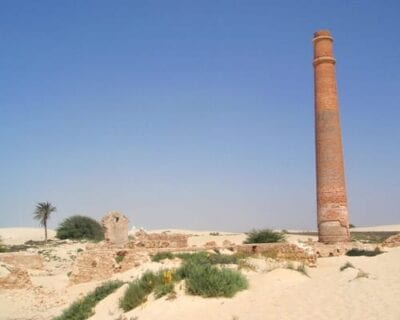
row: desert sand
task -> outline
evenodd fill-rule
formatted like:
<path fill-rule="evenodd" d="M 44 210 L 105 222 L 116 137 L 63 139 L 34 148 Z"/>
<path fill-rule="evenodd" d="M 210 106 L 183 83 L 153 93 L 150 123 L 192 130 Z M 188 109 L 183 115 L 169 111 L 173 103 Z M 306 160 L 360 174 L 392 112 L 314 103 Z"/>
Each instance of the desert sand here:
<path fill-rule="evenodd" d="M 255 270 L 242 270 L 249 282 L 249 288 L 236 294 L 233 298 L 203 298 L 185 294 L 183 286 L 178 286 L 176 299 L 170 300 L 163 298 L 156 300 L 150 297 L 146 303 L 124 314 L 117 304 L 127 285 L 122 287 L 99 303 L 95 309 L 96 314 L 89 319 L 169 319 L 174 320 L 185 319 L 224 319 L 228 320 L 237 319 L 259 320 L 266 319 L 400 319 L 400 305 L 398 301 L 400 294 L 400 248 L 388 248 L 386 253 L 373 257 L 350 257 L 346 256 L 319 258 L 317 268 L 307 268 L 308 276 L 293 270 L 278 268 L 271 270 L 267 268 L 265 258 L 253 259 Z M 98 286 L 103 281 L 96 281 L 75 285 L 68 284 L 68 273 L 78 252 L 85 249 L 87 243 L 68 241 L 62 244 L 48 247 L 43 270 L 29 270 L 33 285 L 31 288 L 7 290 L 0 288 L 0 320 L 27 319 L 48 320 L 58 315 L 73 302 Z M 211 241 L 221 244 L 225 240 L 239 244 L 245 239 L 246 234 L 222 232 L 210 236 L 211 231 L 170 230 L 168 231 L 190 234 L 189 245 L 201 245 Z M 0 234 L 5 244 L 21 244 L 28 240 L 43 240 L 43 228 L 2 228 Z M 176 267 L 181 263 L 176 259 L 159 262 L 148 262 L 122 273 L 115 274 L 112 278 L 127 281 L 133 280 L 147 270 L 157 270 Z M 372 227 L 367 231 L 385 230 L 400 231 L 400 225 Z M 290 235 L 288 241 L 297 243 L 314 237 L 300 235 Z M 340 268 L 348 261 L 355 266 L 340 272 Z M 368 277 L 356 278 L 360 270 L 368 274 Z M 54 231 L 49 230 L 49 235 L 54 236 Z M 155 230 L 159 232 L 168 230 Z"/>

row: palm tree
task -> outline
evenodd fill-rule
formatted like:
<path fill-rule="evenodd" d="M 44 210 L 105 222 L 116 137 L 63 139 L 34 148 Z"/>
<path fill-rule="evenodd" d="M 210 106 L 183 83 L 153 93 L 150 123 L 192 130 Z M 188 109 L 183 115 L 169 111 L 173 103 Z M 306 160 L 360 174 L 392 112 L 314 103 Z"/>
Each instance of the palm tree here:
<path fill-rule="evenodd" d="M 34 219 L 39 220 L 39 224 L 44 227 L 45 231 L 45 245 L 47 245 L 47 222 L 52 212 L 56 212 L 57 208 L 50 203 L 48 202 L 41 202 L 36 205 L 36 209 L 34 213 Z"/>

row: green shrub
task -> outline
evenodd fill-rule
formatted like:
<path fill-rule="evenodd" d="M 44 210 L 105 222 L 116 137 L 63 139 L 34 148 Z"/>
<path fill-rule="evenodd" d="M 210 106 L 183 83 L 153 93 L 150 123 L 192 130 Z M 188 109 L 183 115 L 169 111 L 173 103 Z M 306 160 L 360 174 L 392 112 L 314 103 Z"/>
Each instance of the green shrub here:
<path fill-rule="evenodd" d="M 201 252 L 189 253 L 178 253 L 174 255 L 184 261 L 184 263 L 199 263 L 197 264 L 205 263 L 209 263 L 208 259 L 209 253 L 202 251 Z"/>
<path fill-rule="evenodd" d="M 163 275 L 164 271 L 161 271 L 156 274 L 150 271 L 147 271 L 138 279 L 130 283 L 124 295 L 120 301 L 120 306 L 125 312 L 133 309 L 146 301 L 149 294 L 157 287 L 163 284 Z"/>
<path fill-rule="evenodd" d="M 104 239 L 104 235 L 102 226 L 95 220 L 89 217 L 77 215 L 65 219 L 58 228 L 56 237 L 60 239 L 75 239 L 79 240 L 84 239 L 99 241 Z"/>
<path fill-rule="evenodd" d="M 124 255 L 118 255 L 114 258 L 116 262 L 117 264 L 118 262 L 118 264 L 122 262 L 124 259 Z"/>
<path fill-rule="evenodd" d="M 148 271 L 143 274 L 141 278 L 136 280 L 131 283 L 120 301 L 120 306 L 125 312 L 131 310 L 145 302 L 149 294 L 154 293 L 155 298 L 159 298 L 170 293 L 174 293 L 174 283 L 182 280 L 186 280 L 186 286 L 189 293 L 206 297 L 218 297 L 220 296 L 231 297 L 237 292 L 244 289 L 248 286 L 247 280 L 240 272 L 225 268 L 217 268 L 212 264 L 227 264 L 238 263 L 238 257 L 219 254 L 212 254 L 205 252 L 198 252 L 196 253 L 179 253 L 175 254 L 169 253 L 158 253 L 152 256 L 152 261 L 159 261 L 166 258 L 170 259 L 177 257 L 183 260 L 183 265 L 174 272 L 167 270 L 162 270 L 157 273 Z"/>
<path fill-rule="evenodd" d="M 208 264 L 204 265 L 188 264 L 185 269 L 186 283 L 187 291 L 194 295 L 199 295 L 205 297 L 233 297 L 238 291 L 246 289 L 248 286 L 247 280 L 240 272 L 225 268 L 220 269 Z"/>
<path fill-rule="evenodd" d="M 175 256 L 181 259 L 186 263 L 203 264 L 237 264 L 238 262 L 238 257 L 235 255 L 230 255 L 210 253 L 202 251 L 203 252 L 189 253 L 181 253 L 175 254 Z"/>
<path fill-rule="evenodd" d="M 147 300 L 147 296 L 150 294 L 151 290 L 149 291 L 147 286 L 143 286 L 142 280 L 138 279 L 140 280 L 136 280 L 129 284 L 129 286 L 126 291 L 123 297 L 120 301 L 120 306 L 125 312 L 130 310 L 138 306 Z"/>
<path fill-rule="evenodd" d="M 93 309 L 97 303 L 112 293 L 121 286 L 122 286 L 123 282 L 119 281 L 108 281 L 95 289 L 94 291 L 88 294 L 83 298 L 74 302 L 68 309 L 64 310 L 62 314 L 58 317 L 57 317 L 52 320 L 82 320 L 87 319 L 94 314 Z"/>
<path fill-rule="evenodd" d="M 165 259 L 173 259 L 175 255 L 170 252 L 159 252 L 151 256 L 151 261 L 156 262 L 158 262 Z"/>
<path fill-rule="evenodd" d="M 161 297 L 170 293 L 174 292 L 174 283 L 164 283 L 157 285 L 154 289 L 154 294 L 156 299 L 161 298 Z"/>
<path fill-rule="evenodd" d="M 373 250 L 369 250 L 359 249 L 355 248 L 348 251 L 346 253 L 347 256 L 369 256 L 369 257 L 378 255 L 383 253 L 383 251 L 381 251 L 379 247 L 377 247 Z"/>
<path fill-rule="evenodd" d="M 238 259 L 235 255 L 217 254 L 212 254 L 208 257 L 211 264 L 236 264 L 238 263 Z"/>
<path fill-rule="evenodd" d="M 268 229 L 265 229 L 261 230 L 252 230 L 252 231 L 248 233 L 248 237 L 247 238 L 244 242 L 245 244 L 260 243 L 270 243 L 281 242 L 285 241 L 286 237 L 284 233 L 275 231 Z"/>

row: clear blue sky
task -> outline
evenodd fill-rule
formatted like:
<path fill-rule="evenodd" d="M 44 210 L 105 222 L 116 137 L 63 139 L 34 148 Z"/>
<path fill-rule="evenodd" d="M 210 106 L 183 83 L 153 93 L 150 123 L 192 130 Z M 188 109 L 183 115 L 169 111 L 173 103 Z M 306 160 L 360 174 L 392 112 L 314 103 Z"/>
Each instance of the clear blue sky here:
<path fill-rule="evenodd" d="M 130 218 L 132 225 L 149 228 L 180 227 L 200 229 L 245 230 L 255 227 L 316 228 L 313 108 L 312 34 L 320 28 L 330 29 L 334 36 L 351 223 L 359 225 L 400 223 L 400 1 L 394 1 L 189 1 L 4 1 L 0 1 L 0 109 L 0 227 L 33 226 L 32 213 L 38 201 L 51 201 L 59 210 L 51 219 L 50 227 L 56 227 L 61 220 L 72 214 L 83 214 L 98 218 L 110 210 L 120 210 Z"/>

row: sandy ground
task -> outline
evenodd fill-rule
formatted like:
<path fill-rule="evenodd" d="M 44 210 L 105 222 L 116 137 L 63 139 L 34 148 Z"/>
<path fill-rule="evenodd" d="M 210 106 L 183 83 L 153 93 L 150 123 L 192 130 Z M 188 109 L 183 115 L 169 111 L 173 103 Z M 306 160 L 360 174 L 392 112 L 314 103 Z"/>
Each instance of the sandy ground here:
<path fill-rule="evenodd" d="M 0 228 L 0 237 L 3 243 L 9 245 L 13 245 L 22 244 L 29 240 L 38 241 L 44 241 L 44 228 Z M 48 239 L 54 239 L 56 233 L 54 230 L 48 229 Z"/>
<path fill-rule="evenodd" d="M 256 271 L 243 271 L 249 282 L 249 289 L 238 293 L 232 298 L 204 298 L 186 295 L 183 288 L 177 288 L 177 298 L 173 300 L 151 298 L 143 305 L 125 314 L 118 306 L 119 298 L 123 295 L 126 285 L 122 287 L 99 303 L 91 320 L 142 319 L 192 319 L 196 320 L 211 319 L 225 320 L 241 319 L 257 320 L 272 319 L 355 319 L 400 319 L 400 305 L 398 301 L 400 294 L 400 248 L 394 248 L 383 254 L 373 257 L 350 257 L 344 256 L 318 259 L 318 268 L 308 268 L 309 277 L 296 271 L 280 268 L 268 272 L 260 266 Z M 15 290 L 5 290 L 0 288 L 0 320 L 23 319 L 46 320 L 58 315 L 75 300 L 82 297 L 101 283 L 97 281 L 73 286 L 68 285 L 68 275 L 78 251 L 85 250 L 86 243 L 74 242 L 39 249 L 45 260 L 45 270 L 29 270 L 34 288 Z M 212 240 L 221 245 L 225 239 L 240 244 L 245 238 L 244 234 L 204 231 L 170 230 L 170 232 L 187 233 L 191 235 L 189 241 L 189 245 L 201 245 Z M 0 230 L 0 235 L 6 244 L 19 244 L 29 240 L 43 240 L 43 228 L 9 228 Z M 115 274 L 112 278 L 126 281 L 133 280 L 147 270 L 155 270 L 178 267 L 179 260 L 166 260 L 161 263 L 148 262 L 123 273 Z M 399 225 L 356 229 L 362 231 L 400 231 Z M 311 237 L 290 235 L 289 242 L 297 242 L 306 240 Z M 340 272 L 340 268 L 348 261 L 355 266 Z M 253 261 L 256 266 L 266 265 L 266 261 L 261 258 Z M 367 278 L 357 278 L 360 269 L 369 274 Z"/>
<path fill-rule="evenodd" d="M 374 232 L 381 231 L 388 231 L 386 232 L 392 231 L 396 231 L 400 232 L 400 225 L 384 225 L 380 226 L 364 227 L 357 227 L 350 230 L 355 231 L 376 231 Z"/>

